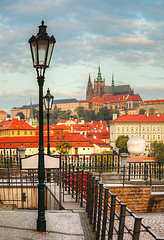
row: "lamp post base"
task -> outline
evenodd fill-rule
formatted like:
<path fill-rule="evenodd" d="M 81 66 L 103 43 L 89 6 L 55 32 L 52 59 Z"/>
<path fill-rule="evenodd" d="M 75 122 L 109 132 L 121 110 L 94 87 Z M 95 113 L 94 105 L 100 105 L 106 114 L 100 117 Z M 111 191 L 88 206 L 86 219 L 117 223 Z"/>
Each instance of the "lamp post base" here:
<path fill-rule="evenodd" d="M 44 232 L 46 232 L 46 220 L 44 219 L 37 219 L 37 231 Z"/>

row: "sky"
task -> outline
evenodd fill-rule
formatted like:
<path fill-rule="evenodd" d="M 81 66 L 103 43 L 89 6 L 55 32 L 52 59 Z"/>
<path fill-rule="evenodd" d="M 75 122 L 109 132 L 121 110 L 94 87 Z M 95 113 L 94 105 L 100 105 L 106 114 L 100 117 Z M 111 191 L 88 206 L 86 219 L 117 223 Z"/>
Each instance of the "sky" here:
<path fill-rule="evenodd" d="M 50 66 L 46 71 L 44 87 L 44 96 L 49 87 L 52 94 L 54 99 L 75 98 L 79 100 L 86 100 L 86 88 L 90 72 L 92 83 L 97 76 L 98 68 L 100 65 L 102 77 L 105 78 L 106 85 L 111 85 L 112 77 L 114 73 L 115 85 L 129 84 L 134 89 L 134 93 L 139 94 L 143 100 L 158 99 L 164 99 L 164 0 L 46 0 L 0 0 L 0 105 L 0 109 L 9 112 L 11 108 L 30 104 L 30 98 L 33 104 L 38 104 L 38 93 L 39 89 L 37 84 L 36 71 L 33 67 L 28 39 L 33 35 L 36 35 L 38 31 L 38 25 L 44 20 L 49 36 L 54 35 L 56 42 L 52 57 Z"/>

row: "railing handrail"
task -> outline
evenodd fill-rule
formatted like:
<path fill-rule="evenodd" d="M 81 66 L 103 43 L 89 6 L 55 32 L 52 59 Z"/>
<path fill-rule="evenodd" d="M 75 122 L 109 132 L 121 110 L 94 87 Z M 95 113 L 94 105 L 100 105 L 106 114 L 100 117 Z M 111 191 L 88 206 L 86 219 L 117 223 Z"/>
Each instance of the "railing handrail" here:
<path fill-rule="evenodd" d="M 133 238 L 138 240 L 140 231 L 149 233 L 154 239 L 164 239 L 157 236 L 150 227 L 149 227 L 142 221 L 142 217 L 139 217 L 124 204 L 121 200 L 116 197 L 116 195 L 109 191 L 100 181 L 96 180 L 92 173 L 88 171 L 87 172 L 83 170 L 79 169 L 77 171 L 73 169 L 75 178 L 74 181 L 75 185 L 73 187 L 73 181 L 71 169 L 71 165 L 69 165 L 69 168 L 67 169 L 66 176 L 63 171 L 63 174 L 66 178 L 65 184 L 68 185 L 71 195 L 71 190 L 78 191 L 78 196 L 80 200 L 83 195 L 83 201 L 86 205 L 86 211 L 88 212 L 88 216 L 92 225 L 93 223 L 93 230 L 96 231 L 96 239 L 99 239 L 101 231 L 102 232 L 101 239 L 105 239 L 105 233 L 107 230 L 108 234 L 108 239 L 112 239 L 113 234 L 113 230 L 121 237 L 118 239 L 123 239 L 123 234 L 126 232 L 123 232 L 123 226 L 127 231 Z M 126 214 L 122 214 L 125 210 L 128 214 L 130 216 L 135 220 L 133 230 L 125 224 L 125 220 Z M 88 178 L 84 180 L 87 181 L 87 189 L 86 194 L 84 199 L 83 190 L 80 186 L 83 181 L 82 178 L 82 170 L 83 172 L 83 179 L 85 174 Z M 106 197 L 102 193 L 103 191 L 108 192 L 108 197 L 111 196 L 111 203 L 106 202 Z M 114 225 L 115 218 L 114 214 L 119 222 L 119 228 L 117 229 Z M 118 204 L 121 208 L 122 213 L 118 214 L 115 208 Z M 107 208 L 114 209 L 110 211 L 110 218 L 107 212 Z M 108 220 L 110 224 L 108 229 L 107 225 Z M 99 189 L 97 194 L 95 186 Z M 70 175 L 71 177 L 71 183 L 68 178 Z M 142 226 L 143 230 L 140 230 Z M 96 220 L 97 223 L 95 223 L 95 218 Z M 64 172 L 64 166 L 63 169 Z M 78 199 L 75 200 L 78 201 Z M 101 220 L 101 225 L 100 223 Z"/>

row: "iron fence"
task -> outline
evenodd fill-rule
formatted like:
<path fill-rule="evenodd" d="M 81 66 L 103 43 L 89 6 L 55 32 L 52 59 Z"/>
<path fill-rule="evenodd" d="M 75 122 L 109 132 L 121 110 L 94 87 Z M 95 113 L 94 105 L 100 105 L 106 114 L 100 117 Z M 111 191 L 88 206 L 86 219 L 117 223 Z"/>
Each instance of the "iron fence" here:
<path fill-rule="evenodd" d="M 29 209 L 38 209 L 38 170 L 21 170 L 17 168 L 4 168 L 0 170 L 0 200 L 3 204 L 10 205 L 16 208 Z M 45 208 L 48 210 L 53 210 L 62 209 L 61 200 L 61 180 L 60 175 L 61 177 L 60 169 L 45 170 Z"/>
<path fill-rule="evenodd" d="M 76 198 L 76 202 L 80 202 L 80 206 L 85 206 L 87 211 L 89 220 L 93 227 L 93 231 L 96 232 L 96 240 L 100 239 L 102 240 L 107 239 L 112 240 L 119 239 L 117 240 L 130 239 L 136 240 L 143 239 L 154 239 L 158 240 L 159 239 L 164 240 L 164 238 L 158 236 L 153 232 L 151 228 L 142 222 L 142 217 L 139 217 L 130 210 L 127 205 L 118 199 L 116 194 L 111 193 L 108 188 L 104 187 L 104 186 L 91 172 L 82 170 L 71 166 L 63 165 L 63 188 L 68 191 L 69 194 Z"/>

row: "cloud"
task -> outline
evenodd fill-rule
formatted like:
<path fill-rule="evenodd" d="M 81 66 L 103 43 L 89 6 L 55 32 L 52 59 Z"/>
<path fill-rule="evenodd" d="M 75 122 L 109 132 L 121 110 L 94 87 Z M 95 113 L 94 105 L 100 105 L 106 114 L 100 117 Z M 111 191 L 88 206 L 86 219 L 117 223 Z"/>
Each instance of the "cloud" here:
<path fill-rule="evenodd" d="M 149 75 L 156 76 L 155 78 L 161 86 L 164 66 L 164 25 L 163 17 L 164 1 L 146 0 L 133 1 L 129 0 L 120 1 L 112 0 L 107 1 L 89 0 L 78 1 L 74 0 L 31 0 L 27 1 L 21 0 L 0 0 L 0 7 L 1 11 L 0 18 L 0 25 L 1 29 L 0 36 L 0 67 L 1 77 L 4 73 L 8 74 L 1 84 L 0 97 L 3 102 L 2 106 L 9 104 L 21 105 L 21 103 L 29 102 L 29 95 L 32 94 L 37 101 L 36 93 L 30 90 L 26 92 L 23 88 L 27 87 L 27 79 L 31 77 L 30 72 L 35 72 L 32 68 L 32 62 L 28 40 L 33 34 L 37 34 L 41 20 L 44 19 L 47 26 L 47 30 L 50 35 L 54 35 L 57 41 L 55 47 L 51 63 L 51 68 L 57 71 L 50 71 L 49 75 L 50 83 L 53 88 L 57 87 L 55 97 L 85 97 L 85 90 L 88 73 L 95 74 L 92 79 L 97 76 L 97 68 L 98 64 L 105 65 L 105 72 L 107 76 L 113 71 L 117 72 L 121 76 L 118 82 L 130 83 L 136 79 L 138 85 L 144 83 L 146 85 L 149 80 L 144 68 L 145 66 L 149 66 Z M 142 88 L 139 91 L 146 96 L 154 96 L 157 90 L 153 89 L 146 90 Z M 6 80 L 9 84 L 13 78 L 17 79 L 16 84 L 19 92 L 13 92 L 12 85 L 6 87 Z M 1 97 L 6 89 L 9 88 L 4 102 Z M 128 77 L 124 79 L 121 78 L 125 71 L 128 71 Z M 138 76 L 136 72 L 132 78 L 132 69 L 140 71 Z M 63 74 L 65 68 L 67 68 L 67 73 Z M 57 80 L 54 83 L 54 76 Z M 29 87 L 31 83 L 29 79 Z"/>

